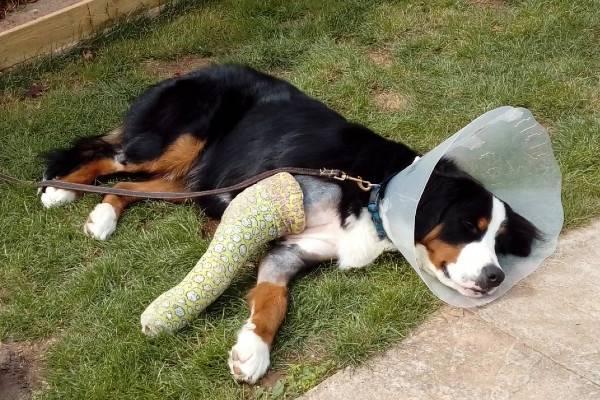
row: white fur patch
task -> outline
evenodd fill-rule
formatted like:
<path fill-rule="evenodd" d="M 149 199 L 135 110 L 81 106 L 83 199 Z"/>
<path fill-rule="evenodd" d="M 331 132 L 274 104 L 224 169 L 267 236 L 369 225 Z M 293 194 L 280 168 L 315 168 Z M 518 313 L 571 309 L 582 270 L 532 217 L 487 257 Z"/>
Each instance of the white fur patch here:
<path fill-rule="evenodd" d="M 69 203 L 77 199 L 77 193 L 69 190 L 59 189 L 52 187 L 47 187 L 45 191 L 41 195 L 41 202 L 45 208 L 49 208 L 58 206 Z"/>
<path fill-rule="evenodd" d="M 341 230 L 340 219 L 336 209 L 329 205 L 324 207 L 311 209 L 306 215 L 306 226 L 304 231 L 299 234 L 286 236 L 284 243 L 290 245 L 297 245 L 304 251 L 309 254 L 316 260 L 329 260 L 337 258 L 337 244 L 338 236 Z"/>
<path fill-rule="evenodd" d="M 459 283 L 462 287 L 479 289 L 475 283 L 481 274 L 483 268 L 487 265 L 492 264 L 500 268 L 495 250 L 496 235 L 506 217 L 506 212 L 504 204 L 494 196 L 493 198 L 491 218 L 486 231 L 484 235 L 480 241 L 467 244 L 461 251 L 455 263 L 447 265 L 448 273 L 453 281 Z"/>
<path fill-rule="evenodd" d="M 231 372 L 235 380 L 248 383 L 253 384 L 265 374 L 270 364 L 270 353 L 269 346 L 254 331 L 255 325 L 249 322 L 241 329 L 238 335 L 236 344 L 232 348 L 229 354 L 228 364 Z"/>
<path fill-rule="evenodd" d="M 339 215 L 334 208 L 330 207 L 322 210 L 313 211 L 307 217 L 307 227 L 301 234 L 285 236 L 284 244 L 296 244 L 304 251 L 312 255 L 315 260 L 321 260 L 337 259 L 339 267 L 343 269 L 361 268 L 369 264 L 385 251 L 396 249 L 388 239 L 380 240 L 378 236 L 370 215 L 366 208 L 362 209 L 358 218 L 352 216 L 348 217 L 346 228 L 342 227 Z"/>
<path fill-rule="evenodd" d="M 215 196 L 217 197 L 223 202 L 227 204 L 231 202 L 232 198 L 232 197 L 231 193 L 225 193 Z"/>
<path fill-rule="evenodd" d="M 84 226 L 84 233 L 98 240 L 105 240 L 115 231 L 117 224 L 117 215 L 112 205 L 108 203 L 99 203 L 90 214 Z"/>
<path fill-rule="evenodd" d="M 338 240 L 338 264 L 341 269 L 361 268 L 369 264 L 385 251 L 396 249 L 388 239 L 380 240 L 370 214 L 366 208 L 363 208 L 358 218 L 350 215 L 346 228 L 341 230 Z"/>

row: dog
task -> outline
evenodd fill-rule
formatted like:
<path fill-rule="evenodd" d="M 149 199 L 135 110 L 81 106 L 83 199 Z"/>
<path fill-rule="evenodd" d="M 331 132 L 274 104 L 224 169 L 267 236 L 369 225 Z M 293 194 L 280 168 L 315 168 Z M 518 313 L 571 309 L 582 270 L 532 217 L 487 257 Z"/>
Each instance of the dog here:
<path fill-rule="evenodd" d="M 289 83 L 245 66 L 219 64 L 158 83 L 141 94 L 129 109 L 121 128 L 110 134 L 78 139 L 69 147 L 46 153 L 44 178 L 91 184 L 97 177 L 122 173 L 143 174 L 147 180 L 117 183 L 115 187 L 133 190 L 166 192 L 199 191 L 229 186 L 268 170 L 284 167 L 339 169 L 372 182 L 384 182 L 379 192 L 379 200 L 385 197 L 385 181 L 412 163 L 420 155 L 406 145 L 383 138 L 364 126 L 351 122 L 319 101 L 308 96 Z M 295 275 L 324 261 L 335 260 L 341 269 L 360 268 L 372 263 L 382 252 L 395 250 L 368 210 L 369 194 L 352 183 L 310 176 L 296 176 L 304 195 L 306 228 L 301 234 L 287 236 L 275 242 L 260 263 L 256 285 L 249 294 L 250 317 L 239 332 L 228 361 L 232 376 L 239 381 L 254 383 L 268 370 L 272 343 L 286 313 L 288 284 Z M 415 223 L 415 243 L 420 264 L 441 282 L 466 296 L 477 297 L 492 293 L 504 279 L 504 272 L 498 262 L 498 254 L 509 254 L 525 257 L 531 252 L 533 241 L 540 236 L 536 227 L 487 190 L 450 160 L 442 159 L 436 166 L 419 203 Z M 93 210 L 84 225 L 85 234 L 104 241 L 113 233 L 125 208 L 139 199 L 108 194 Z M 197 199 L 198 205 L 208 217 L 217 221 L 237 192 Z M 56 206 L 78 199 L 79 193 L 47 187 L 40 196 L 44 207 Z"/>

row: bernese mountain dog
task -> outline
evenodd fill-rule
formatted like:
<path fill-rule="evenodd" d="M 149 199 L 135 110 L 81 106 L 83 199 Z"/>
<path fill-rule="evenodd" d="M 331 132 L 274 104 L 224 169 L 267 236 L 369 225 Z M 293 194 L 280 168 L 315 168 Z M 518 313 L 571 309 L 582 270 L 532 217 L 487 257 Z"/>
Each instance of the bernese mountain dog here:
<path fill-rule="evenodd" d="M 199 191 L 229 186 L 268 170 L 284 167 L 294 167 L 339 169 L 372 182 L 383 182 L 412 163 L 419 155 L 407 146 L 381 137 L 362 125 L 351 122 L 319 101 L 308 96 L 289 83 L 247 67 L 221 64 L 158 83 L 141 94 L 128 111 L 122 126 L 111 134 L 77 139 L 70 147 L 47 152 L 44 178 L 91 184 L 97 177 L 122 173 L 143 174 L 147 180 L 116 183 L 115 187 L 143 191 Z M 379 235 L 367 207 L 370 195 L 353 183 L 308 176 L 296 176 L 304 194 L 306 229 L 300 234 L 285 237 L 275 242 L 260 263 L 256 287 L 249 294 L 250 317 L 243 326 L 230 353 L 229 366 L 235 379 L 252 383 L 264 375 L 269 365 L 270 347 L 286 313 L 288 283 L 299 271 L 333 259 L 344 269 L 365 267 L 385 251 L 394 250 L 392 243 Z M 467 296 L 483 296 L 495 290 L 505 277 L 497 257 L 500 253 L 527 256 L 538 233 L 535 227 L 448 159 L 442 159 L 433 172 L 420 201 L 416 214 L 415 240 L 421 264 L 441 282 Z M 104 241 L 114 232 L 119 218 L 127 206 L 140 199 L 107 194 L 90 214 L 84 226 L 85 234 Z M 198 205 L 208 217 L 218 220 L 237 192 L 197 199 Z M 79 193 L 47 187 L 40 198 L 46 208 L 76 200 Z M 379 196 L 386 196 L 383 187 Z"/>

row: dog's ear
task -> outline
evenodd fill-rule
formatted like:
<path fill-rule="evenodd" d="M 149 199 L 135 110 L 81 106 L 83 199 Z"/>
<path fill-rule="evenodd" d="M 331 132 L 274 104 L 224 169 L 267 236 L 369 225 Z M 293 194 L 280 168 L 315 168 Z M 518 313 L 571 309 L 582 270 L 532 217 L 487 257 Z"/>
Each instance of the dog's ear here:
<path fill-rule="evenodd" d="M 428 181 L 419 201 L 415 218 L 415 242 L 419 242 L 441 222 L 443 216 L 447 209 L 453 201 L 452 186 L 450 182 L 454 178 L 450 175 L 459 175 L 460 173 L 452 161 L 443 159 L 438 162 Z"/>
<path fill-rule="evenodd" d="M 496 239 L 496 252 L 500 254 L 512 254 L 521 257 L 526 257 L 530 255 L 534 240 L 539 240 L 543 239 L 542 233 L 530 222 L 519 214 L 513 211 L 508 204 L 505 203 L 506 213 L 506 220 L 501 230 Z"/>
<path fill-rule="evenodd" d="M 475 179 L 461 169 L 451 160 L 443 157 L 436 165 L 427 183 L 418 205 L 415 224 L 415 241 L 419 242 L 441 222 L 449 208 L 458 201 L 462 201 L 474 196 L 481 191 L 482 185 Z"/>
<path fill-rule="evenodd" d="M 473 181 L 478 183 L 481 185 L 477 180 L 467 173 L 459 168 L 453 160 L 446 158 L 442 158 L 436 165 L 432 173 L 432 176 L 436 176 L 441 178 L 454 179 L 465 179 Z"/>
<path fill-rule="evenodd" d="M 469 175 L 460 170 L 452 160 L 443 157 L 436 165 L 427 183 L 423 193 L 420 199 L 415 218 L 415 241 L 419 242 L 440 223 L 446 211 L 455 200 L 457 196 L 458 187 L 455 180 L 472 180 Z"/>

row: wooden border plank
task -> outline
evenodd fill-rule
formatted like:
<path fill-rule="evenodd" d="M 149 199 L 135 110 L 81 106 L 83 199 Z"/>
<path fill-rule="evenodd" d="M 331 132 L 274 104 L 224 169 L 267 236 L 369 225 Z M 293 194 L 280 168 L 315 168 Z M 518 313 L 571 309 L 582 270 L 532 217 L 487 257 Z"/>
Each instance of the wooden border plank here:
<path fill-rule="evenodd" d="M 165 0 L 83 0 L 75 4 L 37 19 L 0 33 L 0 70 L 10 67 L 36 56 L 60 51 L 78 42 L 107 27 L 110 22 L 122 17 L 130 15 L 137 11 L 159 7 L 164 4 Z"/>

